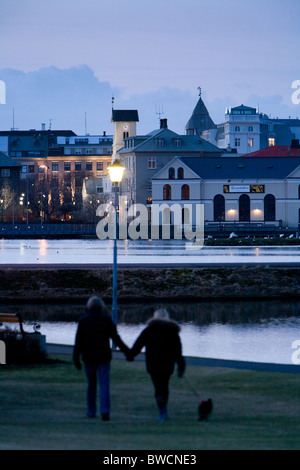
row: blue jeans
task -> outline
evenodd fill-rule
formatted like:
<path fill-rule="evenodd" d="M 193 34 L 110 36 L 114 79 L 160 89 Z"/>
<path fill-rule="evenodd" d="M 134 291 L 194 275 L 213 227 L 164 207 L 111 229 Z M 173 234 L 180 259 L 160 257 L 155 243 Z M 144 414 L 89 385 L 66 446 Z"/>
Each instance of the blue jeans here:
<path fill-rule="evenodd" d="M 97 384 L 97 378 L 99 380 L 99 384 L 100 388 L 99 392 L 100 400 L 100 413 L 110 413 L 110 362 L 105 363 L 85 364 L 85 370 L 87 378 L 88 383 L 87 392 L 87 412 L 88 416 L 96 416 Z"/>

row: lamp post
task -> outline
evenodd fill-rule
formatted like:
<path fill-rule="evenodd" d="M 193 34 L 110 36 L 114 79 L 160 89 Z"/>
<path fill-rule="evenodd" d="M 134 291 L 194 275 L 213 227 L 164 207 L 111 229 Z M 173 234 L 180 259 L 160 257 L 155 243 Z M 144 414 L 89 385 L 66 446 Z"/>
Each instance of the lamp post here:
<path fill-rule="evenodd" d="M 117 192 L 118 184 L 121 182 L 125 168 L 120 163 L 118 160 L 115 160 L 113 164 L 109 168 L 109 173 L 112 183 L 114 183 L 114 207 L 115 211 L 114 232 L 114 239 L 113 262 L 113 295 L 112 318 L 113 322 L 117 325 L 117 232 L 117 226 L 118 222 L 117 211 L 118 196 Z"/>

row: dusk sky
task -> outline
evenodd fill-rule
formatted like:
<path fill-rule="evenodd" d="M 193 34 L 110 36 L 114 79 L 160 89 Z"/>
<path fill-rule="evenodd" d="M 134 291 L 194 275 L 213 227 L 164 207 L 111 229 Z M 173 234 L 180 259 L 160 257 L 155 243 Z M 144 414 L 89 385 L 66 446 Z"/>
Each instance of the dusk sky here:
<path fill-rule="evenodd" d="M 55 129 L 71 129 L 78 134 L 112 132 L 111 115 L 111 97 L 115 97 L 114 109 L 138 109 L 140 118 L 138 133 L 147 133 L 158 127 L 158 111 L 162 110 L 170 128 L 176 132 L 184 134 L 186 124 L 198 100 L 198 86 L 202 87 L 202 96 L 215 124 L 224 121 L 225 107 L 243 104 L 255 107 L 273 117 L 300 117 L 300 106 L 292 103 L 292 82 L 300 79 L 300 0 L 294 0 L 55 0 L 0 0 L 0 79 L 6 84 L 6 104 L 0 104 L 0 130 L 8 130 L 14 125 L 18 129 L 40 128 L 42 122 Z"/>

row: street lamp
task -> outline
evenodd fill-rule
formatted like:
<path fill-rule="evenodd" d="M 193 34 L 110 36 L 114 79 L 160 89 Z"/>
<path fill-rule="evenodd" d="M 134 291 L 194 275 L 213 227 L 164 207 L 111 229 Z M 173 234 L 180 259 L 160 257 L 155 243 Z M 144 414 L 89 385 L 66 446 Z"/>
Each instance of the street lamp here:
<path fill-rule="evenodd" d="M 115 212 L 114 235 L 114 240 L 113 263 L 113 295 L 112 318 L 113 322 L 117 325 L 117 225 L 118 221 L 117 212 L 117 199 L 118 197 L 117 192 L 118 184 L 121 182 L 125 168 L 120 163 L 118 160 L 115 160 L 113 164 L 108 168 L 111 181 L 114 185 L 114 204 Z"/>

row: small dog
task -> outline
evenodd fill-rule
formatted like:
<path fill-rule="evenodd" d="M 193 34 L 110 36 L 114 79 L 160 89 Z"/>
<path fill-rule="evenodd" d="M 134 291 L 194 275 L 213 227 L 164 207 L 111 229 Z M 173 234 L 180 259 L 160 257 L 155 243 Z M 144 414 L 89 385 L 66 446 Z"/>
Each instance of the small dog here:
<path fill-rule="evenodd" d="M 199 419 L 197 420 L 201 421 L 206 420 L 209 414 L 212 412 L 213 404 L 211 399 L 207 399 L 209 400 L 200 400 L 200 402 L 198 408 Z"/>

